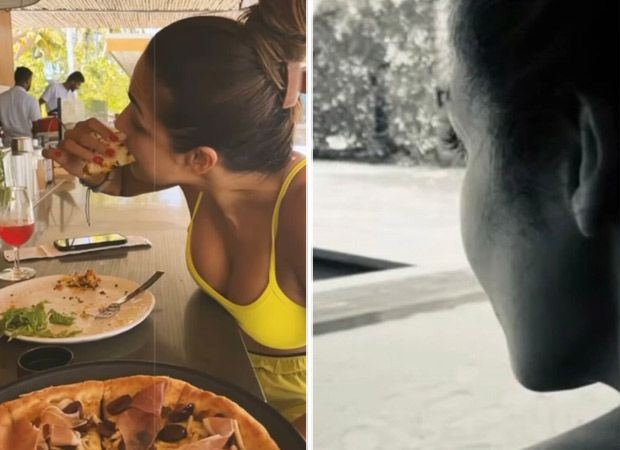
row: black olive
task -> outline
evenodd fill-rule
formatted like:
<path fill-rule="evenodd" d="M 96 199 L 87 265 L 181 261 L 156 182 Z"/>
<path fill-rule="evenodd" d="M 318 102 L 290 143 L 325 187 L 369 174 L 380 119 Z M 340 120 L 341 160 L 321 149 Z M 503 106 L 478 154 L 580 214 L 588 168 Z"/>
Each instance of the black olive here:
<path fill-rule="evenodd" d="M 82 418 L 82 409 L 83 411 L 82 405 L 80 401 L 74 401 L 69 404 L 62 409 L 63 413 L 68 414 L 73 414 L 78 413 L 80 418 L 81 416 Z"/>
<path fill-rule="evenodd" d="M 168 420 L 171 422 L 182 422 L 188 419 L 194 410 L 194 405 L 191 403 L 177 408 L 168 414 Z"/>
<path fill-rule="evenodd" d="M 108 404 L 106 408 L 107 412 L 112 415 L 117 415 L 128 409 L 131 404 L 132 400 L 131 396 L 127 395 L 122 395 L 124 396 L 119 397 Z"/>
<path fill-rule="evenodd" d="M 157 437 L 160 440 L 166 442 L 176 442 L 181 440 L 187 436 L 187 432 L 186 428 L 181 425 L 175 424 L 168 424 L 160 431 Z"/>

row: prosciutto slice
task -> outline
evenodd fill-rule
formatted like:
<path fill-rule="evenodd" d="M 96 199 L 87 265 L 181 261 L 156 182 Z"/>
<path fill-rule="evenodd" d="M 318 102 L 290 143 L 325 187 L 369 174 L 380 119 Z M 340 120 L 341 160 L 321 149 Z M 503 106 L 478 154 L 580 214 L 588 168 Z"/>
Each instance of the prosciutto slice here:
<path fill-rule="evenodd" d="M 158 434 L 162 427 L 162 421 L 160 417 L 150 413 L 145 412 L 135 408 L 129 408 L 120 415 L 116 424 L 123 438 L 126 450 L 145 450 L 150 448 L 154 442 Z"/>
<path fill-rule="evenodd" d="M 76 446 L 80 444 L 80 438 L 78 433 L 67 427 L 47 424 L 42 427 L 44 436 L 48 439 L 51 445 L 60 447 L 65 446 Z"/>
<path fill-rule="evenodd" d="M 141 411 L 159 416 L 161 413 L 165 391 L 167 384 L 164 380 L 153 385 L 147 387 L 135 394 L 132 400 L 131 407 L 141 410 Z"/>
<path fill-rule="evenodd" d="M 42 426 L 46 424 L 72 429 L 77 424 L 82 422 L 83 420 L 78 417 L 74 417 L 74 415 L 68 415 L 66 414 L 56 406 L 48 406 L 41 414 L 40 422 Z"/>
<path fill-rule="evenodd" d="M 129 408 L 119 415 L 116 425 L 122 435 L 126 450 L 145 450 L 151 447 L 163 425 L 161 414 L 166 386 L 167 382 L 163 381 L 147 387 L 135 394 Z"/>
<path fill-rule="evenodd" d="M 228 438 L 233 435 L 234 431 L 234 419 L 227 418 L 223 417 L 208 417 L 203 419 L 203 424 L 208 432 L 215 435 L 219 435 Z"/>

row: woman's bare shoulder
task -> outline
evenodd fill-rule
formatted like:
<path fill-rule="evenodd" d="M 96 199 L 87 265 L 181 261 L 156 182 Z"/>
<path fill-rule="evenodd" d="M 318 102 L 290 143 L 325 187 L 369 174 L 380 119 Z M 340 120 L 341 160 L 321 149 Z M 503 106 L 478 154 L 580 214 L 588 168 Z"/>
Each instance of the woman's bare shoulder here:
<path fill-rule="evenodd" d="M 296 176 L 288 190 L 282 204 L 280 214 L 281 230 L 290 234 L 292 238 L 297 239 L 303 237 L 305 241 L 306 227 L 306 176 L 305 171 Z"/>
<path fill-rule="evenodd" d="M 288 190 L 282 204 L 279 217 L 278 235 L 279 245 L 279 250 L 284 253 L 285 258 L 292 263 L 293 268 L 299 279 L 305 279 L 306 263 L 306 177 L 305 171 L 295 177 Z"/>

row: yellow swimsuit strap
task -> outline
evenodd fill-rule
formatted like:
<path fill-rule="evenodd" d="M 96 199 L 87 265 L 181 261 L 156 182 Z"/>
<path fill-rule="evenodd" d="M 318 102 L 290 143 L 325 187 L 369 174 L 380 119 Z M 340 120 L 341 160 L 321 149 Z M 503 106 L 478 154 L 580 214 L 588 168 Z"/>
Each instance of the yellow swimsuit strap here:
<path fill-rule="evenodd" d="M 290 185 L 295 177 L 306 165 L 306 159 L 303 159 L 294 166 L 285 179 L 283 184 L 281 187 L 274 209 L 272 217 L 272 222 L 271 251 L 269 275 L 269 283 L 277 283 L 276 270 L 276 240 L 279 222 L 279 216 L 281 205 Z"/>

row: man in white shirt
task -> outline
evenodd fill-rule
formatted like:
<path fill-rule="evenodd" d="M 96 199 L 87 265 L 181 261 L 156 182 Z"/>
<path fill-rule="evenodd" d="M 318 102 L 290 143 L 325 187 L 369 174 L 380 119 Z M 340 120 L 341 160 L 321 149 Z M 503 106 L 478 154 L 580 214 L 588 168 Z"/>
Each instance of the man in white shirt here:
<path fill-rule="evenodd" d="M 0 95 L 0 123 L 4 132 L 4 137 L 3 142 L 4 146 L 9 146 L 13 138 L 18 137 L 32 137 L 33 122 L 39 120 L 41 116 L 40 108 L 35 98 L 31 96 L 27 93 L 31 86 L 33 72 L 29 69 L 25 67 L 18 67 L 14 72 L 15 86 Z"/>
<path fill-rule="evenodd" d="M 39 104 L 45 103 L 48 115 L 58 115 L 58 100 L 70 98 L 77 99 L 77 91 L 86 80 L 81 72 L 77 71 L 70 74 L 64 83 L 50 82 L 46 89 L 39 100 Z"/>

